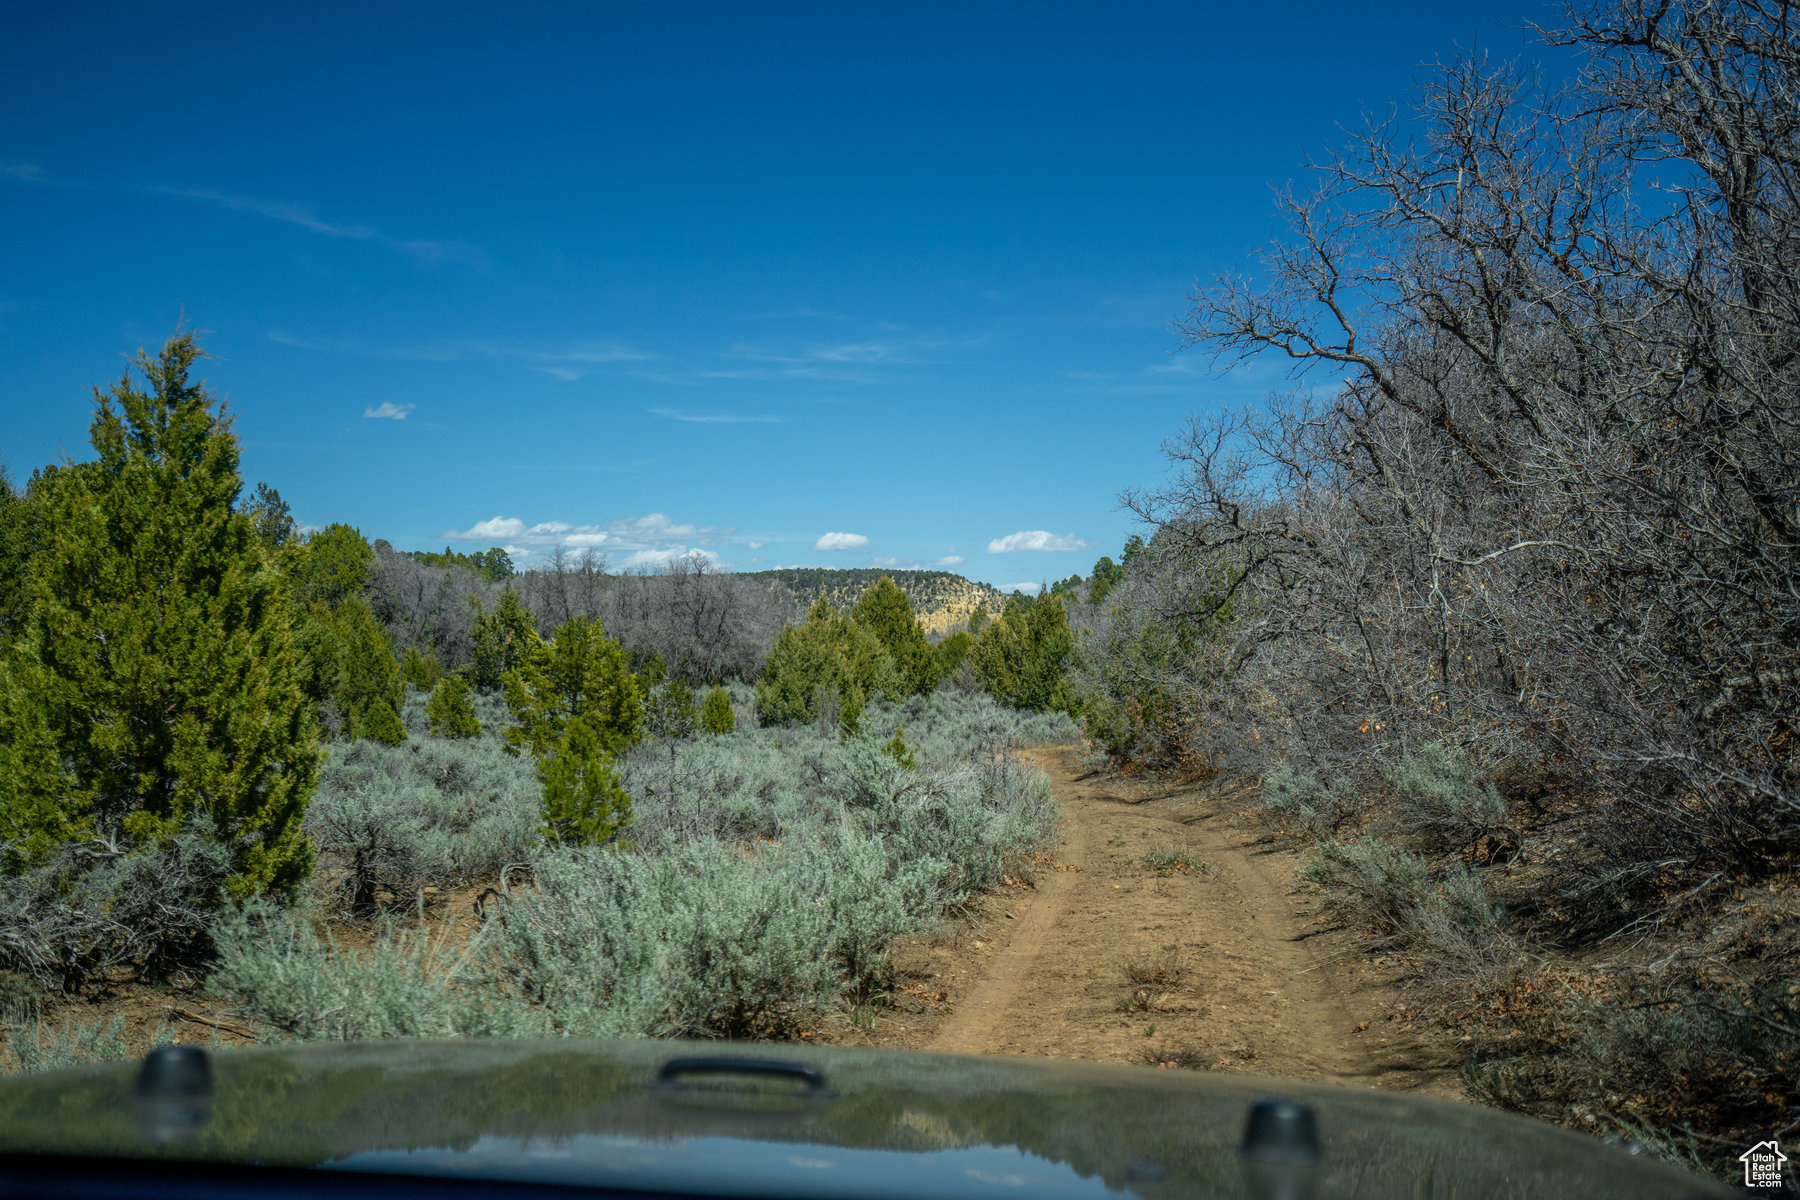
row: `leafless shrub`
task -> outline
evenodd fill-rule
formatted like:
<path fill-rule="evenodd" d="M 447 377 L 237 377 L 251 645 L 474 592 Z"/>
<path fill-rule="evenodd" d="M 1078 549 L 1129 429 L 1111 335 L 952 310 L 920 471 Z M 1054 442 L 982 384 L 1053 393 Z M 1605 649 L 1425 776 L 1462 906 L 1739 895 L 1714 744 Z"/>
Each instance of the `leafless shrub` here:
<path fill-rule="evenodd" d="M 1488 762 L 1539 763 L 1579 778 L 1614 826 L 1642 830 L 1641 851 L 1693 871 L 1750 870 L 1792 851 L 1800 826 L 1800 202 L 1800 49 L 1786 7 L 1723 1 L 1664 10 L 1625 1 L 1576 18 L 1551 40 L 1594 52 L 1591 72 L 1562 94 L 1528 71 L 1465 58 L 1425 86 L 1416 139 L 1396 120 L 1372 121 L 1350 147 L 1317 165 L 1318 187 L 1282 197 L 1292 235 L 1269 254 L 1261 279 L 1228 278 L 1195 293 L 1184 335 L 1229 360 L 1271 351 L 1340 381 L 1247 415 L 1191 425 L 1168 449 L 1180 472 L 1171 487 L 1126 498 L 1156 529 L 1155 548 L 1211 579 L 1186 616 L 1203 621 L 1232 607 L 1230 690 L 1253 757 L 1270 742 L 1363 778 L 1407 744 L 1456 743 Z"/>
<path fill-rule="evenodd" d="M 153 976 L 173 965 L 202 956 L 209 944 L 208 926 L 221 903 L 225 878 L 230 872 L 228 849 L 198 823 L 177 836 L 167 847 L 131 849 L 118 839 L 101 837 L 65 846 L 50 862 L 12 878 L 0 896 L 0 967 L 28 975 L 46 985 L 73 991 L 92 981 L 104 981 L 111 969 L 128 966 Z"/>
<path fill-rule="evenodd" d="M 1251 276 L 1226 277 L 1193 292 L 1182 335 L 1229 364 L 1264 353 L 1288 360 L 1311 383 L 1256 410 L 1190 423 L 1166 448 L 1176 470 L 1170 485 L 1124 498 L 1154 528 L 1147 559 L 1166 580 L 1206 580 L 1205 587 L 1155 586 L 1163 628 L 1187 629 L 1213 647 L 1207 705 L 1232 717 L 1194 730 L 1205 753 L 1263 776 L 1285 760 L 1383 795 L 1371 827 L 1398 829 L 1419 848 L 1509 860 L 1521 847 L 1546 855 L 1520 905 L 1527 927 L 1502 929 L 1481 874 L 1374 842 L 1326 843 L 1311 870 L 1338 908 L 1484 987 L 1515 967 L 1524 983 L 1495 1001 L 1521 1051 L 1496 1069 L 1490 1095 L 1533 1094 L 1567 1120 L 1629 1094 L 1660 1130 L 1679 1120 L 1716 1135 L 1774 1121 L 1793 1077 L 1746 1064 L 1752 1016 L 1791 1006 L 1791 971 L 1773 950 L 1678 981 L 1666 965 L 1739 907 L 1739 895 L 1789 887 L 1800 841 L 1800 29 L 1788 0 L 1602 0 L 1542 36 L 1587 58 L 1581 74 L 1559 88 L 1531 69 L 1464 56 L 1426 82 L 1412 117 L 1375 118 L 1279 202 L 1289 230 Z M 1580 1010 L 1533 1033 L 1524 1014 L 1548 1006 L 1525 946 L 1608 945 L 1619 960 Z M 1101 630 L 1093 673 L 1119 679 L 1142 641 Z M 1522 832 L 1490 780 L 1553 781 L 1525 798 Z"/>

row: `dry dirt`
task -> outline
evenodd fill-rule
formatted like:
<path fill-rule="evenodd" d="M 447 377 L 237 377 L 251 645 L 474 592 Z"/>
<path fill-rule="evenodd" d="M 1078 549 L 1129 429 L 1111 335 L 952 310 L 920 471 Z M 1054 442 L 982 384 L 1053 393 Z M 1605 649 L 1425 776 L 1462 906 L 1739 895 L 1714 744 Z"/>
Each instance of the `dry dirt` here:
<path fill-rule="evenodd" d="M 1459 1096 L 1450 1054 L 1423 1041 L 1399 1014 L 1392 986 L 1350 931 L 1330 927 L 1295 877 L 1298 854 L 1266 842 L 1234 812 L 1229 795 L 1207 786 L 1124 779 L 1087 769 L 1074 749 L 1049 748 L 1030 755 L 1049 776 L 1063 815 L 1057 856 L 1042 863 L 1033 885 L 1016 884 L 986 899 L 934 936 L 906 940 L 893 955 L 896 989 L 887 1002 L 858 1008 L 841 1026 L 816 1031 L 819 1040 L 981 1054 L 1021 1054 L 1101 1061 L 1151 1063 Z M 1194 869 L 1154 867 L 1173 858 L 1195 863 Z"/>

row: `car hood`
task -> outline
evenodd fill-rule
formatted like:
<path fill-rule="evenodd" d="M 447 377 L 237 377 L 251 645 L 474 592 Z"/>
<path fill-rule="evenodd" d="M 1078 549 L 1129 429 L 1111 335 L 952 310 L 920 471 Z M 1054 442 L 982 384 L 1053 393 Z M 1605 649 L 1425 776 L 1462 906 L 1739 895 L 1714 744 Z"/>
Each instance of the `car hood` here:
<path fill-rule="evenodd" d="M 209 1094 L 175 1101 L 139 1094 L 135 1063 L 93 1067 L 0 1081 L 0 1153 L 222 1162 L 739 1196 L 937 1197 L 982 1195 L 1620 1197 L 1636 1200 L 1731 1193 L 1673 1166 L 1553 1126 L 1503 1113 L 1404 1095 L 1259 1078 L 1020 1058 L 980 1058 L 829 1048 L 650 1041 L 469 1041 L 280 1046 L 213 1053 Z M 1265 1160 L 1240 1151 L 1251 1104 L 1273 1096 L 1311 1106 L 1321 1147 L 1317 1166 Z M 701 1069 L 658 1082 L 670 1059 L 696 1055 L 774 1060 L 814 1070 L 813 1082 Z"/>

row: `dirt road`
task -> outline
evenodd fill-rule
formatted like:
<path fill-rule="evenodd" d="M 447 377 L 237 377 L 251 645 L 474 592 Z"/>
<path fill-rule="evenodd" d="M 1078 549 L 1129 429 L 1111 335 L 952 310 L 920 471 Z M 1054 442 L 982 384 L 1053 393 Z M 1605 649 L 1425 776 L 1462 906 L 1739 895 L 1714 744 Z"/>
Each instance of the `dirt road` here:
<path fill-rule="evenodd" d="M 1328 929 L 1294 879 L 1296 854 L 1258 842 L 1255 830 L 1234 821 L 1228 800 L 1214 792 L 1113 779 L 1085 769 L 1073 750 L 1049 749 L 1032 756 L 1049 775 L 1063 812 L 1060 847 L 1031 888 L 1017 887 L 993 898 L 960 929 L 909 944 L 895 955 L 902 1008 L 867 1015 L 854 1040 L 966 1053 L 1022 1054 L 1173 1065 L 1457 1095 L 1443 1058 L 1415 1039 L 1348 931 Z"/>

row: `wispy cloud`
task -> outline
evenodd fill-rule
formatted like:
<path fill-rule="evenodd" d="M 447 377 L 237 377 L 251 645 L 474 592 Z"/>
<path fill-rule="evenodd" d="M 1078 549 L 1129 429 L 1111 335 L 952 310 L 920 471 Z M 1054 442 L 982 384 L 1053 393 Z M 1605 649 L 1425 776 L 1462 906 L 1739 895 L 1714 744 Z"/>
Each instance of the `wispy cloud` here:
<path fill-rule="evenodd" d="M 784 423 L 785 418 L 769 415 L 724 414 L 703 414 L 687 413 L 663 407 L 655 407 L 648 410 L 651 414 L 677 421 L 700 424 Z"/>
<path fill-rule="evenodd" d="M 1191 376 L 1200 374 L 1201 370 L 1194 359 L 1190 357 L 1172 358 L 1164 362 L 1150 365 L 1145 368 L 1147 373 L 1155 375 L 1180 375 Z"/>
<path fill-rule="evenodd" d="M 500 342 L 484 339 L 435 339 L 430 341 L 393 345 L 379 345 L 347 340 L 298 336 L 281 331 L 270 331 L 268 338 L 282 345 L 328 353 L 419 362 L 451 362 L 475 360 L 515 361 L 565 382 L 583 378 L 592 367 L 608 364 L 647 361 L 655 355 L 614 341 L 586 340 L 553 346 Z"/>
<path fill-rule="evenodd" d="M 911 338 L 868 338 L 861 340 L 736 343 L 691 365 L 636 372 L 638 376 L 652 382 L 693 387 L 716 382 L 768 381 L 806 381 L 865 386 L 887 382 L 908 369 L 944 360 L 947 352 L 978 344 L 982 339 Z"/>
<path fill-rule="evenodd" d="M 36 184 L 45 186 L 74 188 L 80 190 L 92 190 L 88 185 L 59 180 L 51 177 L 37 164 L 18 162 L 11 162 L 0 166 L 0 176 L 14 182 Z"/>
<path fill-rule="evenodd" d="M 754 346 L 735 345 L 729 353 L 731 357 L 754 361 L 791 365 L 802 365 L 818 363 L 866 365 L 889 363 L 909 363 L 918 361 L 917 352 L 930 343 L 915 343 L 908 345 L 892 342 L 867 341 L 826 345 L 814 343 L 796 352 L 781 353 Z"/>
<path fill-rule="evenodd" d="M 383 234 L 369 226 L 332 224 L 320 219 L 301 206 L 289 203 L 236 196 L 209 190 L 180 188 L 153 185 L 138 189 L 146 193 L 199 201 L 238 211 L 246 211 L 275 220 L 286 222 L 324 236 L 357 240 L 383 240 Z"/>
<path fill-rule="evenodd" d="M 50 174 L 37 164 L 15 162 L 0 165 L 0 177 L 15 182 L 72 190 L 157 195 L 201 203 L 252 214 L 299 227 L 320 236 L 371 242 L 423 262 L 456 261 L 481 264 L 486 258 L 480 248 L 466 243 L 395 237 L 370 226 L 327 221 L 300 204 L 243 196 L 207 189 L 182 188 L 155 184 L 98 184 Z"/>
<path fill-rule="evenodd" d="M 991 541 L 986 548 L 989 554 L 998 554 L 1027 551 L 1069 551 L 1087 549 L 1090 544 L 1072 534 L 1058 536 L 1044 530 L 1019 531 Z"/>
<path fill-rule="evenodd" d="M 1016 591 L 1028 594 L 1035 594 L 1040 591 L 1043 586 L 1041 582 L 1026 582 L 995 584 L 989 585 L 1004 593 L 1009 594 Z"/>
<path fill-rule="evenodd" d="M 860 534 L 843 532 L 827 532 L 820 537 L 813 546 L 814 551 L 842 551 L 866 547 L 871 542 L 868 537 Z"/>
<path fill-rule="evenodd" d="M 397 405 L 391 402 L 384 402 L 378 406 L 366 407 L 363 416 L 369 419 L 377 419 L 404 420 L 416 406 L 412 404 Z"/>
<path fill-rule="evenodd" d="M 956 554 L 950 554 L 935 560 L 933 565 L 943 567 L 948 567 L 960 565 L 965 562 L 964 556 Z"/>

